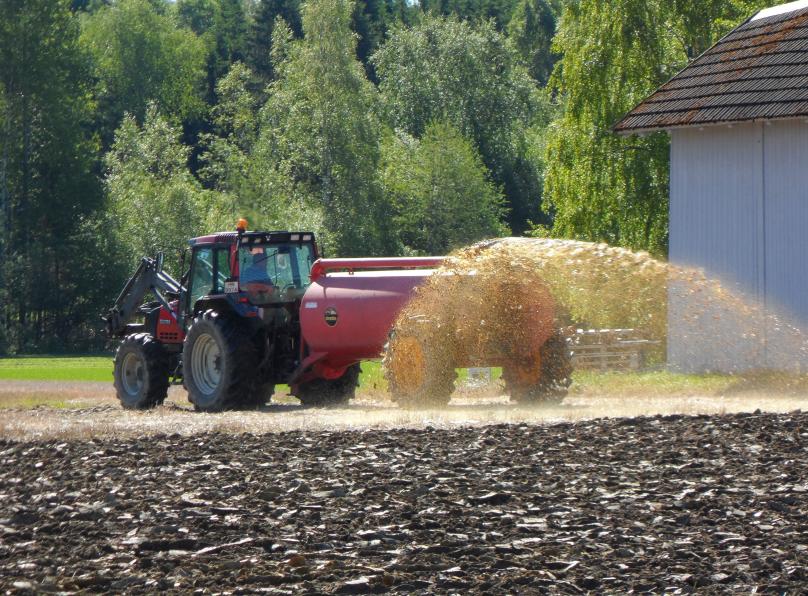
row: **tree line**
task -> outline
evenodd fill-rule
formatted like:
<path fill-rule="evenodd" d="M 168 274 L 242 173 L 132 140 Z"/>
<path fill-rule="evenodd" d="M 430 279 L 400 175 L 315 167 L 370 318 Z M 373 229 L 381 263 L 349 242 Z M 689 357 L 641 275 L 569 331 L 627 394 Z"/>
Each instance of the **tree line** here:
<path fill-rule="evenodd" d="M 237 217 L 247 216 L 254 228 L 315 230 L 331 256 L 438 254 L 483 238 L 508 234 L 553 235 L 605 241 L 665 255 L 667 243 L 668 139 L 662 134 L 630 139 L 615 138 L 609 128 L 626 111 L 741 20 L 769 2 L 737 0 L 355 0 L 0 0 L 0 354 L 100 349 L 99 319 L 140 257 L 162 250 L 173 263 L 190 236 L 233 227 Z"/>

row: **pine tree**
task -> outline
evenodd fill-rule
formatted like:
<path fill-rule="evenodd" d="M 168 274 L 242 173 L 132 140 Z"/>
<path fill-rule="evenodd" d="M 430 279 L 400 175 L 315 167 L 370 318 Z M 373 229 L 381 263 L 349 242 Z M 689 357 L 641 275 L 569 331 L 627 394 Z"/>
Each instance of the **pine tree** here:
<path fill-rule="evenodd" d="M 208 102 L 212 104 L 215 100 L 215 83 L 228 72 L 232 63 L 245 60 L 248 49 L 248 23 L 242 0 L 178 0 L 177 7 L 180 24 L 190 29 L 205 41 L 208 47 L 207 66 L 207 90 L 206 95 Z"/>
<path fill-rule="evenodd" d="M 372 81 L 376 82 L 375 71 L 369 58 L 383 42 L 385 38 L 389 21 L 388 8 L 383 0 L 356 0 L 354 7 L 352 22 L 352 28 L 357 35 L 357 57 L 365 67 L 368 78 Z"/>
<path fill-rule="evenodd" d="M 303 37 L 303 28 L 300 11 L 301 7 L 301 0 L 259 0 L 251 30 L 247 63 L 255 73 L 266 81 L 272 80 L 275 75 L 271 58 L 271 53 L 273 45 L 273 30 L 277 18 L 281 18 L 291 30 L 295 39 Z"/>

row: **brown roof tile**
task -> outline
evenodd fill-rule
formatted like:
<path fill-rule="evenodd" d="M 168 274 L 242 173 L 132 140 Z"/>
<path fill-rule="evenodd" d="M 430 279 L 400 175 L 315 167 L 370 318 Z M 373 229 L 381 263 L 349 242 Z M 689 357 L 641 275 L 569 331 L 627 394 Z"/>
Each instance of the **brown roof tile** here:
<path fill-rule="evenodd" d="M 808 117 L 808 8 L 796 11 L 745 22 L 728 34 L 626 115 L 613 129 L 620 133 L 629 133 L 677 127 L 772 118 Z"/>

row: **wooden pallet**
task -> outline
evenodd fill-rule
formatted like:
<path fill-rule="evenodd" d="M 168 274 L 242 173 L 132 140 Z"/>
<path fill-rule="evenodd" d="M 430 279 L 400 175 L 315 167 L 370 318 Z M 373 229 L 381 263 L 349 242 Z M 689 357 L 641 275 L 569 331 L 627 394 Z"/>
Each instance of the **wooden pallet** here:
<path fill-rule="evenodd" d="M 645 355 L 647 351 L 659 345 L 659 341 L 645 340 L 635 329 L 608 329 L 590 330 L 578 329 L 568 340 L 572 355 L 573 367 L 578 370 L 617 371 L 637 371 L 645 366 Z"/>

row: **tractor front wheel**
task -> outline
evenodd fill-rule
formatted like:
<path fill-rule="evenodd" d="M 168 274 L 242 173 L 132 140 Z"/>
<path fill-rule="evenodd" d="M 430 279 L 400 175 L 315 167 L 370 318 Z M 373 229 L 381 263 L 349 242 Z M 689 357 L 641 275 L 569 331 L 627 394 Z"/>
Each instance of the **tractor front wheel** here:
<path fill-rule="evenodd" d="M 163 403 L 167 395 L 169 384 L 169 358 L 162 346 L 152 335 L 145 333 L 137 333 L 126 337 L 117 350 L 114 362 L 114 384 L 117 396 L 123 407 L 127 409 L 147 409 Z"/>
<path fill-rule="evenodd" d="M 573 371 L 570 351 L 563 333 L 557 332 L 541 347 L 538 379 L 531 379 L 531 372 L 526 368 L 515 365 L 503 367 L 503 376 L 512 401 L 522 404 L 534 405 L 541 404 L 549 405 L 561 403 L 566 395 L 572 380 Z"/>
<path fill-rule="evenodd" d="M 324 407 L 345 405 L 354 398 L 361 371 L 360 364 L 354 364 L 346 369 L 342 376 L 333 380 L 317 379 L 299 386 L 296 394 L 302 405 L 312 407 Z"/>
<path fill-rule="evenodd" d="M 194 319 L 184 343 L 183 356 L 183 377 L 189 400 L 199 411 L 214 412 L 238 407 L 253 394 L 255 387 L 255 370 L 258 363 L 257 352 L 246 326 L 240 321 L 209 309 Z"/>

